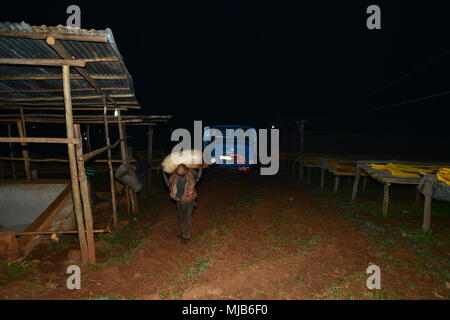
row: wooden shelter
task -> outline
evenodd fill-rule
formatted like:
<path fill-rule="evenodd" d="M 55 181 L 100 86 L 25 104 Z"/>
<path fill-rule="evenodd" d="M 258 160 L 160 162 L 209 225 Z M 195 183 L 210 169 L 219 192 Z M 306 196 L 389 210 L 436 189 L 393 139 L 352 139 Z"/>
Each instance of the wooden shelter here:
<path fill-rule="evenodd" d="M 41 143 L 66 144 L 68 149 L 68 159 L 40 159 L 40 161 L 68 161 L 70 169 L 71 188 L 76 219 L 82 262 L 96 264 L 92 210 L 84 164 L 88 160 L 106 151 L 111 185 L 114 221 L 117 221 L 111 149 L 120 145 L 122 163 L 128 163 L 130 159 L 127 153 L 125 124 L 129 123 L 143 125 L 149 128 L 149 141 L 153 135 L 152 126 L 158 122 L 168 120 L 171 116 L 123 116 L 121 112 L 141 108 L 134 94 L 132 79 L 119 52 L 111 30 L 86 30 L 70 28 L 62 26 L 52 27 L 34 27 L 27 24 L 0 23 L 0 122 L 8 125 L 8 137 L 0 137 L 0 143 L 20 143 L 26 178 L 31 179 L 30 161 L 38 160 L 30 158 L 28 144 Z M 105 130 L 105 147 L 83 153 L 83 141 L 80 128 L 81 124 L 103 123 Z M 45 123 L 66 124 L 66 137 L 27 137 L 26 123 Z M 117 123 L 120 139 L 113 144 L 109 139 L 109 126 Z M 128 190 L 128 202 L 135 211 L 138 205 L 135 196 Z M 17 125 L 18 136 L 12 136 L 11 125 Z M 10 160 L 15 160 L 14 154 L 10 154 Z M 100 113 L 96 115 L 88 114 L 96 111 Z M 12 166 L 14 179 L 16 172 Z"/>

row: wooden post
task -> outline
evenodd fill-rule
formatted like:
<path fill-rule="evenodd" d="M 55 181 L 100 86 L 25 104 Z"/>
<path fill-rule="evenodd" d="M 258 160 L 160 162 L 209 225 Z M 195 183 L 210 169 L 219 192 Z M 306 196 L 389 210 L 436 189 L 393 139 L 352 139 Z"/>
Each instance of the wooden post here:
<path fill-rule="evenodd" d="M 147 160 L 149 165 L 148 176 L 147 184 L 149 189 L 151 187 L 152 169 L 152 164 L 153 144 L 153 129 L 151 125 L 149 125 L 148 132 L 148 157 L 147 155 L 148 160 Z"/>
<path fill-rule="evenodd" d="M 86 137 L 86 141 L 87 151 L 88 153 L 91 152 L 92 149 L 91 148 L 90 130 L 90 125 L 88 124 L 87 123 Z"/>
<path fill-rule="evenodd" d="M 85 229 L 81 200 L 78 177 L 77 164 L 74 144 L 68 143 L 68 151 L 72 189 L 72 193 L 77 225 L 81 256 L 82 261 L 85 265 L 88 261 L 88 250 Z M 65 108 L 66 124 L 67 138 L 74 138 L 73 121 L 72 106 L 70 86 L 70 69 L 67 65 L 62 67 L 63 73 L 63 84 Z"/>
<path fill-rule="evenodd" d="M 24 167 L 25 171 L 26 179 L 30 180 L 31 178 L 31 174 L 29 158 L 28 144 L 26 142 L 22 142 L 24 143 L 21 143 L 23 149 L 22 152 L 24 160 Z M 23 112 L 23 108 L 20 109 L 21 113 L 21 120 L 17 122 L 19 137 L 24 138 L 27 136 L 26 133 L 25 121 Z"/>
<path fill-rule="evenodd" d="M 422 229 L 424 232 L 428 232 L 430 230 L 431 222 L 430 223 L 431 217 L 431 208 L 432 196 L 431 198 L 432 190 L 432 184 L 431 182 L 428 178 L 425 183 L 424 190 L 423 192 L 425 197 L 424 206 L 424 212 Z"/>
<path fill-rule="evenodd" d="M 88 259 L 89 263 L 94 264 L 96 263 L 95 247 L 95 243 L 93 231 L 93 222 L 91 202 L 91 196 L 86 175 L 84 161 L 79 160 L 83 153 L 82 135 L 81 134 L 80 125 L 74 125 L 74 137 L 79 139 L 79 143 L 75 147 L 77 159 L 78 175 L 80 186 L 81 196 L 83 205 L 84 213 L 84 218 L 86 229 L 86 235 L 88 254 Z"/>
<path fill-rule="evenodd" d="M 325 170 L 324 168 L 320 168 L 321 172 L 320 183 L 320 187 L 323 188 L 324 188 L 324 184 Z"/>
<path fill-rule="evenodd" d="M 298 171 L 299 169 L 298 175 L 299 173 L 299 179 L 302 183 L 303 182 L 304 168 L 304 160 L 303 156 L 300 156 L 299 158 Z"/>
<path fill-rule="evenodd" d="M 309 187 L 311 180 L 311 172 L 312 168 L 311 167 L 307 167 L 307 183 Z"/>
<path fill-rule="evenodd" d="M 110 184 L 112 204 L 113 214 L 113 223 L 115 228 L 116 228 L 118 223 L 117 210 L 116 194 L 115 187 L 115 181 L 112 163 L 112 153 L 111 149 L 108 149 L 107 153 L 108 159 L 108 167 L 110 179 Z M 103 97 L 104 107 L 103 113 L 104 117 L 105 137 L 106 145 L 110 147 L 109 131 L 109 127 L 107 117 L 107 109 L 105 101 L 105 96 Z"/>
<path fill-rule="evenodd" d="M 384 186 L 384 192 L 383 201 L 382 214 L 383 216 L 387 216 L 388 212 L 389 204 L 389 191 L 390 183 L 385 183 Z"/>
<path fill-rule="evenodd" d="M 14 158 L 13 145 L 10 141 L 9 145 L 10 149 L 11 163 L 11 170 L 13 179 L 16 180 L 15 163 L 12 159 Z M 9 123 L 7 126 L 8 133 L 8 137 L 11 137 L 11 126 Z"/>
<path fill-rule="evenodd" d="M 363 177 L 363 182 L 362 189 L 365 190 L 367 185 L 367 181 L 368 179 L 367 175 Z"/>
<path fill-rule="evenodd" d="M 338 191 L 340 179 L 340 178 L 341 177 L 336 175 L 335 177 L 334 192 L 335 193 L 339 192 Z"/>
<path fill-rule="evenodd" d="M 362 169 L 361 169 L 360 165 L 357 165 L 354 182 L 352 194 L 351 201 L 352 204 L 356 199 L 357 194 L 360 180 L 361 172 Z"/>
<path fill-rule="evenodd" d="M 130 188 L 128 188 L 128 193 L 129 191 L 130 197 L 131 209 L 132 213 L 137 213 L 139 210 L 139 206 L 137 196 L 135 192 Z M 127 142 L 125 138 L 125 146 L 126 156 L 128 162 L 129 164 L 129 160 L 132 155 L 129 155 L 128 152 Z M 123 123 L 122 121 L 123 127 L 123 132 L 125 137 L 126 137 L 126 123 Z"/>
<path fill-rule="evenodd" d="M 124 129 L 121 117 L 121 111 L 117 110 L 118 125 L 119 133 L 119 138 L 121 139 L 120 146 L 121 152 L 122 164 L 126 164 L 128 163 L 127 150 Z M 125 193 L 127 197 L 127 211 L 129 215 L 132 211 L 131 200 L 130 188 L 126 186 L 125 187 Z"/>
<path fill-rule="evenodd" d="M 302 120 L 298 122 L 298 126 L 300 131 L 300 148 L 299 167 L 299 178 L 301 182 L 303 180 L 303 176 L 304 166 L 303 167 L 304 161 L 304 126 L 305 122 L 306 121 Z"/>

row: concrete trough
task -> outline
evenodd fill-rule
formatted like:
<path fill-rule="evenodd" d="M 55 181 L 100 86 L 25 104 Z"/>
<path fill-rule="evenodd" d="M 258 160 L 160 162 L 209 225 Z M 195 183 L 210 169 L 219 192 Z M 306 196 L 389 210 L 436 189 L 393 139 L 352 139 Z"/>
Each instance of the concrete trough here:
<path fill-rule="evenodd" d="M 0 181 L 0 233 L 19 232 L 55 231 L 64 230 L 76 230 L 76 226 L 71 191 L 68 181 L 60 180 L 17 180 L 15 181 Z M 20 257 L 28 255 L 44 236 L 22 235 L 18 239 L 18 248 Z"/>

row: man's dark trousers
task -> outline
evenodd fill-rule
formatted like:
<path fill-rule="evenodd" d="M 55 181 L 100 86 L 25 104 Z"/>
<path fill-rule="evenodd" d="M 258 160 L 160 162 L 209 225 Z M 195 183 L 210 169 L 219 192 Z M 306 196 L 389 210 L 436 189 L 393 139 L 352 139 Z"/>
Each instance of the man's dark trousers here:
<path fill-rule="evenodd" d="M 180 223 L 182 231 L 182 237 L 185 239 L 190 239 L 191 235 L 192 225 L 192 214 L 194 207 L 194 201 L 177 201 L 177 213 Z"/>

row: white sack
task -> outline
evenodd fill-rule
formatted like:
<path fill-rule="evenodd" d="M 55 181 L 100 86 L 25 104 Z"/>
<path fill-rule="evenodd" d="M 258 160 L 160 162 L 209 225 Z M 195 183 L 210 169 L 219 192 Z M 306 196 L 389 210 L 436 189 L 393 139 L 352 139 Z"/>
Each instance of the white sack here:
<path fill-rule="evenodd" d="M 162 167 L 165 172 L 170 174 L 175 171 L 176 167 L 180 164 L 184 164 L 190 168 L 200 168 L 202 161 L 202 151 L 194 149 L 190 149 L 188 150 L 184 150 L 172 153 L 166 156 L 162 163 Z"/>

